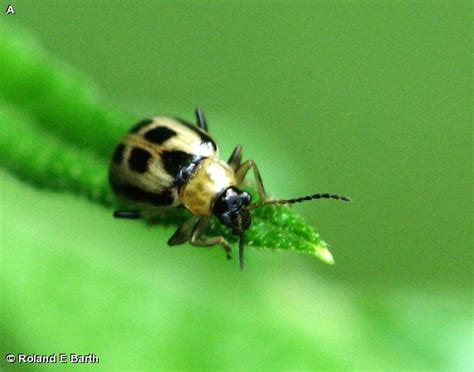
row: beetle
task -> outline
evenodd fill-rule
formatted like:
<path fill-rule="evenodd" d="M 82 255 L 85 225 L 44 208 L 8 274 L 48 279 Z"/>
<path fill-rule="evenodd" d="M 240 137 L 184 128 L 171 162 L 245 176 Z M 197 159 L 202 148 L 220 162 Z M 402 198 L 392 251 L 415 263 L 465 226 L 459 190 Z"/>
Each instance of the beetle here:
<path fill-rule="evenodd" d="M 146 217 L 146 210 L 164 211 L 168 208 L 178 207 L 182 205 L 194 214 L 180 226 L 168 241 L 168 245 L 172 246 L 190 242 L 193 246 L 208 247 L 218 245 L 222 246 L 228 258 L 231 258 L 231 247 L 225 238 L 221 236 L 208 237 L 203 234 L 214 215 L 220 223 L 230 228 L 233 234 L 239 237 L 239 260 L 241 271 L 244 267 L 244 250 L 245 232 L 251 225 L 251 210 L 265 205 L 290 204 L 323 198 L 350 201 L 350 197 L 328 193 L 307 195 L 299 198 L 275 200 L 268 197 L 257 165 L 253 160 L 242 161 L 242 146 L 237 144 L 227 162 L 220 160 L 218 146 L 209 134 L 206 117 L 202 109 L 198 107 L 195 111 L 198 126 L 176 117 L 160 116 L 142 120 L 135 125 L 115 148 L 109 168 L 109 181 L 114 192 L 117 196 L 137 205 L 138 209 L 114 211 L 114 217 L 134 219 Z M 240 188 L 249 170 L 253 171 L 260 201 L 252 204 L 252 196 Z"/>

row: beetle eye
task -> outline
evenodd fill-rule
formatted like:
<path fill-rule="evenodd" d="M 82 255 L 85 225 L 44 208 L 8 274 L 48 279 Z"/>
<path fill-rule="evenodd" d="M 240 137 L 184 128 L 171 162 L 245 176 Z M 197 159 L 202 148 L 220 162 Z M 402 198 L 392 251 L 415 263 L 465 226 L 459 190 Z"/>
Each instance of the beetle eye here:
<path fill-rule="evenodd" d="M 244 191 L 241 195 L 241 199 L 244 205 L 246 205 L 250 204 L 251 200 L 251 195 L 248 193 Z"/>

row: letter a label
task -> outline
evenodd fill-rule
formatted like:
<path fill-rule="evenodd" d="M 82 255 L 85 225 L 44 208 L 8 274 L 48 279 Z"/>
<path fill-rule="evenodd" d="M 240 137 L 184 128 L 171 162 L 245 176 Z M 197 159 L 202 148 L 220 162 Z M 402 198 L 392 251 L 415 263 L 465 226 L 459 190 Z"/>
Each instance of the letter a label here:
<path fill-rule="evenodd" d="M 8 5 L 6 9 L 6 13 L 7 15 L 14 14 L 15 14 L 15 11 L 12 5 Z"/>

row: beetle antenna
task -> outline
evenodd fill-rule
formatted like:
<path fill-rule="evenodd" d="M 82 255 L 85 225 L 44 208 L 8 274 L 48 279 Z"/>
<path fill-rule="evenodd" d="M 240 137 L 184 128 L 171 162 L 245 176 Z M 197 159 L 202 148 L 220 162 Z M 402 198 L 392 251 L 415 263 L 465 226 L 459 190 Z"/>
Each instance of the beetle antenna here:
<path fill-rule="evenodd" d="M 262 202 L 258 202 L 251 205 L 246 208 L 253 209 L 261 207 L 265 205 L 278 205 L 293 204 L 312 200 L 317 199 L 332 199 L 339 200 L 347 202 L 352 202 L 351 198 L 343 195 L 337 194 L 333 194 L 325 193 L 323 194 L 319 193 L 317 194 L 307 195 L 307 196 L 296 198 L 284 200 L 285 199 L 273 200 L 269 200 Z"/>
<path fill-rule="evenodd" d="M 245 235 L 242 231 L 242 233 L 239 237 L 239 260 L 240 270 L 243 271 L 244 269 L 244 243 Z"/>
<path fill-rule="evenodd" d="M 239 237 L 239 260 L 240 270 L 243 271 L 244 269 L 244 251 L 245 233 L 243 228 L 242 227 L 242 218 L 240 214 L 238 214 L 237 216 L 236 223 L 237 221 L 236 231 Z"/>

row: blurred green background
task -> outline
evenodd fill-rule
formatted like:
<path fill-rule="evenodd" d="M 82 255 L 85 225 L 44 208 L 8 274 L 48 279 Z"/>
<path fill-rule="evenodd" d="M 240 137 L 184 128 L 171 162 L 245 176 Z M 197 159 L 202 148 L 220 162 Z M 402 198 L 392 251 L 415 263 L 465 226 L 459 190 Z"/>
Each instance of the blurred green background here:
<path fill-rule="evenodd" d="M 39 190 L 16 179 L 8 170 L 1 170 L 1 353 L 96 353 L 101 361 L 95 368 L 232 369 L 472 369 L 473 338 L 472 307 L 472 3 L 443 1 L 338 2 L 190 1 L 169 2 L 81 1 L 16 1 L 14 16 L 1 16 L 0 22 L 32 32 L 51 56 L 67 62 L 91 78 L 111 103 L 138 118 L 156 114 L 173 114 L 192 120 L 195 106 L 205 107 L 211 131 L 225 159 L 238 142 L 244 145 L 245 156 L 258 162 L 267 189 L 275 196 L 290 197 L 312 192 L 336 192 L 352 196 L 352 205 L 326 201 L 302 204 L 295 208 L 329 241 L 337 265 L 328 267 L 310 256 L 247 250 L 247 270 L 241 274 L 236 261 L 226 262 L 221 251 L 165 246 L 173 228 L 150 228 L 141 223 L 121 223 L 111 218 L 110 210 L 74 195 Z"/>

